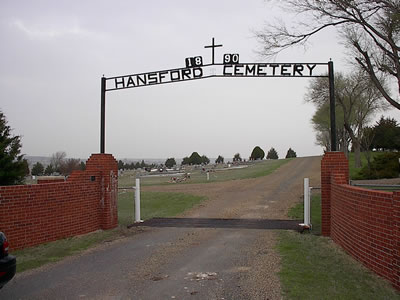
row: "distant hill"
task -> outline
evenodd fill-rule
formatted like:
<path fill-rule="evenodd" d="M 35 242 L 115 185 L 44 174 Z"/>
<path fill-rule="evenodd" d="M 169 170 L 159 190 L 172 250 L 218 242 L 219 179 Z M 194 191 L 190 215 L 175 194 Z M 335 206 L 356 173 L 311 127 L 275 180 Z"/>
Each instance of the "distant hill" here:
<path fill-rule="evenodd" d="M 39 162 L 45 167 L 50 164 L 51 160 L 51 157 L 43 156 L 29 156 L 27 155 L 23 157 L 28 161 L 30 167 Z M 86 162 L 86 160 L 80 159 L 82 161 Z M 69 158 L 68 156 L 67 159 Z"/>
<path fill-rule="evenodd" d="M 143 160 L 148 164 L 164 164 L 166 160 L 166 158 L 162 159 L 163 158 L 115 158 L 118 160 L 116 161 L 121 160 L 125 163 L 140 162 Z M 28 160 L 29 166 L 31 167 L 38 162 L 39 162 L 46 167 L 46 166 L 50 164 L 51 158 L 52 157 L 42 156 L 27 156 L 29 155 L 23 157 Z M 178 165 L 182 163 L 182 158 L 175 158 L 176 161 Z M 209 158 L 212 165 L 215 162 L 216 158 Z M 225 158 L 225 162 L 232 161 L 232 158 L 226 159 L 228 158 Z M 86 162 L 87 159 L 81 159 L 81 161 Z"/>
<path fill-rule="evenodd" d="M 30 167 L 39 162 L 45 166 L 49 165 L 51 161 L 51 157 L 43 156 L 31 156 L 27 155 L 23 157 L 28 161 Z M 142 158 L 138 159 L 134 158 L 135 159 L 127 158 L 122 158 L 124 159 L 120 159 L 125 163 L 137 162 L 141 162 L 143 159 L 146 163 L 151 164 L 162 164 L 164 163 L 166 159 L 157 159 L 151 158 L 153 159 L 146 158 Z M 182 159 L 177 159 L 177 161 L 179 164 L 181 160 L 182 162 Z M 79 159 L 82 161 L 86 162 L 87 159 Z M 117 160 L 119 160 L 118 157 Z M 68 156 L 67 159 L 69 158 Z"/>
<path fill-rule="evenodd" d="M 28 162 L 30 167 L 39 162 L 43 165 L 46 166 L 50 164 L 51 157 L 41 156 L 24 156 L 25 160 L 26 158 Z"/>
<path fill-rule="evenodd" d="M 162 159 L 158 158 L 143 158 L 138 159 L 134 158 L 122 158 L 124 159 L 117 158 L 117 160 L 121 160 L 125 163 L 140 162 L 143 160 L 148 164 L 154 164 L 158 165 L 160 164 L 164 164 L 167 158 Z M 177 164 L 180 165 L 183 159 L 184 158 L 175 158 Z M 209 158 L 210 160 L 210 164 L 212 164 L 215 162 L 216 158 Z M 231 158 L 229 159 L 225 159 L 225 163 L 226 162 L 234 160 Z"/>

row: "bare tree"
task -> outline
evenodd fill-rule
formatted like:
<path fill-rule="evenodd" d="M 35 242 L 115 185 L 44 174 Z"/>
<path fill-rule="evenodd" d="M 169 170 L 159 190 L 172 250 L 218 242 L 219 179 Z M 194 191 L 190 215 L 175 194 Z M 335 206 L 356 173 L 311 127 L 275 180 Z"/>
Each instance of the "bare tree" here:
<path fill-rule="evenodd" d="M 64 160 L 63 160 L 60 167 L 60 173 L 64 175 L 69 175 L 75 170 L 80 170 L 81 168 L 80 163 L 80 159 L 76 159 L 71 158 Z"/>
<path fill-rule="evenodd" d="M 371 154 L 370 149 L 375 136 L 375 131 L 373 127 L 365 127 L 363 130 L 361 141 L 361 147 L 366 158 L 367 162 L 368 168 L 371 169 Z"/>
<path fill-rule="evenodd" d="M 56 172 L 60 172 L 61 171 L 60 169 L 66 157 L 66 152 L 62 151 L 57 151 L 59 152 L 54 153 L 51 158 L 51 164 L 53 168 Z"/>
<path fill-rule="evenodd" d="M 337 129 L 344 128 L 351 140 L 355 155 L 355 167 L 361 167 L 361 141 L 364 127 L 371 121 L 371 117 L 378 111 L 386 109 L 389 105 L 383 99 L 378 89 L 372 83 L 367 75 L 361 71 L 345 76 L 339 73 L 335 74 L 336 81 L 335 88 L 335 97 L 337 100 L 337 104 L 340 109 L 339 120 L 343 122 L 341 127 Z M 319 108 L 326 107 L 329 102 L 327 95 L 329 90 L 329 85 L 326 78 L 316 78 L 311 84 L 309 93 L 306 96 L 306 100 L 315 104 Z"/>
<path fill-rule="evenodd" d="M 370 75 L 371 80 L 385 99 L 393 106 L 400 110 L 400 100 L 391 96 L 388 87 L 384 85 L 383 80 L 389 78 L 397 83 L 399 97 L 400 93 L 400 48 L 399 44 L 400 36 L 400 0 L 288 0 L 279 2 L 283 8 L 296 13 L 300 19 L 289 27 L 283 22 L 277 22 L 273 24 L 269 24 L 262 30 L 255 33 L 262 45 L 261 55 L 273 56 L 283 50 L 295 45 L 305 45 L 310 37 L 329 27 L 336 27 L 344 43 L 350 50 L 355 62 Z"/>
<path fill-rule="evenodd" d="M 316 144 L 322 146 L 325 151 L 331 151 L 331 134 L 330 125 L 329 103 L 321 103 L 317 104 L 316 102 L 317 109 L 312 118 L 311 121 L 313 128 L 316 133 Z M 351 141 L 349 135 L 344 127 L 343 118 L 343 111 L 338 104 L 335 109 L 336 113 L 336 133 L 338 150 L 344 152 L 347 157 L 350 142 Z M 314 102 L 308 98 L 315 90 L 313 87 L 309 92 L 306 97 L 306 101 Z M 326 80 L 316 80 L 312 83 L 318 84 Z M 321 87 L 321 98 L 323 94 L 326 87 Z M 327 95 L 325 99 L 329 99 Z M 325 85 L 329 84 L 326 81 Z"/>

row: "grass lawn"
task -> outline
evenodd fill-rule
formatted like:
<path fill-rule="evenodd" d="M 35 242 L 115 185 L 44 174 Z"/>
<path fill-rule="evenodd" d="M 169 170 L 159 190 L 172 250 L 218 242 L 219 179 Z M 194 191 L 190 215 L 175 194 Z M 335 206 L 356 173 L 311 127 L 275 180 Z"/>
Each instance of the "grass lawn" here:
<path fill-rule="evenodd" d="M 203 183 L 218 182 L 259 177 L 268 175 L 292 159 L 279 159 L 277 160 L 266 160 L 258 162 L 250 162 L 246 168 L 230 169 L 229 170 L 217 168 L 215 172 L 210 172 L 209 175 L 210 178 L 208 182 L 206 172 L 202 172 L 202 168 L 196 168 L 189 172 L 191 179 L 182 183 Z M 172 184 L 168 182 L 172 176 L 168 175 L 169 176 L 153 176 L 141 177 L 141 185 L 147 186 L 150 185 L 159 185 Z M 135 171 L 125 171 L 124 175 L 119 177 L 119 187 L 131 187 L 135 185 Z"/>
<path fill-rule="evenodd" d="M 358 172 L 363 168 L 355 168 L 355 166 L 354 153 L 349 153 L 349 173 L 350 179 L 356 179 L 358 174 Z M 366 166 L 367 164 L 367 160 L 364 153 L 361 153 L 361 158 L 362 166 Z M 379 155 L 382 152 L 371 152 L 371 160 L 373 160 L 375 156 Z"/>
<path fill-rule="evenodd" d="M 191 195 L 180 193 L 150 192 L 141 192 L 141 219 L 144 220 L 156 217 L 169 217 L 174 216 L 188 209 L 201 202 L 205 197 Z M 131 191 L 127 192 L 123 192 L 119 193 L 118 202 L 119 223 L 122 225 L 128 225 L 133 223 L 134 217 L 134 192 Z"/>
<path fill-rule="evenodd" d="M 60 240 L 12 252 L 11 254 L 17 256 L 17 273 L 27 270 L 39 267 L 45 264 L 58 261 L 64 258 L 64 257 L 76 254 L 106 240 L 113 239 L 119 234 L 119 229 L 112 229 L 114 230 L 103 231 L 99 231 L 82 236 L 73 237 Z"/>
<path fill-rule="evenodd" d="M 285 298 L 290 299 L 400 299 L 400 294 L 386 281 L 373 273 L 349 256 L 329 238 L 319 236 L 321 220 L 320 209 L 312 208 L 311 219 L 313 226 L 312 233 L 301 234 L 289 231 L 281 231 L 279 235 L 278 250 L 282 258 L 282 266 L 279 274 Z M 303 204 L 299 204 L 289 211 L 290 218 L 303 219 Z M 320 200 L 320 195 L 313 195 L 311 207 L 318 207 Z"/>
<path fill-rule="evenodd" d="M 321 205 L 320 194 L 312 191 L 312 195 L 310 207 L 310 214 L 313 234 L 318 235 L 321 233 Z M 303 220 L 304 216 L 304 202 L 302 202 L 297 205 L 293 207 L 289 210 L 288 215 L 290 218 L 299 220 Z"/>

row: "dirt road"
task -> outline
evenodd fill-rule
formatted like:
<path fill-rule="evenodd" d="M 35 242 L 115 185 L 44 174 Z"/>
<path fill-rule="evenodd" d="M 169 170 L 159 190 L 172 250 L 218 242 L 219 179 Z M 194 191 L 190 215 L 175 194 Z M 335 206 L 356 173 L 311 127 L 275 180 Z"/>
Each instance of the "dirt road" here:
<path fill-rule="evenodd" d="M 219 183 L 192 185 L 175 185 L 159 187 L 148 187 L 144 190 L 153 190 L 183 192 L 207 196 L 208 200 L 204 202 L 198 207 L 186 213 L 183 217 L 210 220 L 209 226 L 202 228 L 192 228 L 187 226 L 156 228 L 144 227 L 140 233 L 126 239 L 100 246 L 77 257 L 69 258 L 57 264 L 34 271 L 19 275 L 0 291 L 0 299 L 51 299 L 60 298 L 75 299 L 79 298 L 114 299 L 281 299 L 281 291 L 277 273 L 280 261 L 275 249 L 276 231 L 246 226 L 250 220 L 267 219 L 286 219 L 286 210 L 301 198 L 303 177 L 309 177 L 312 186 L 320 186 L 320 157 L 309 157 L 295 159 L 266 177 Z M 234 226 L 213 226 L 212 218 L 225 218 L 237 220 Z"/>

